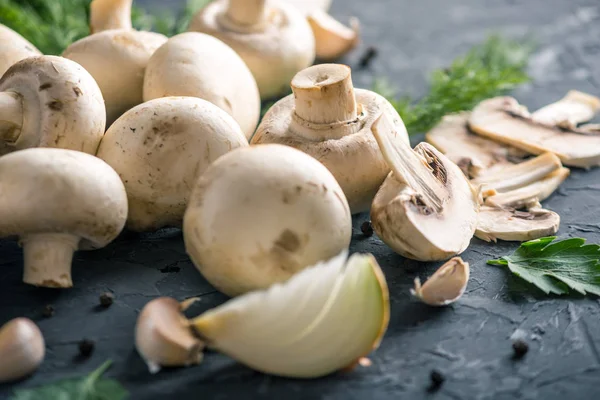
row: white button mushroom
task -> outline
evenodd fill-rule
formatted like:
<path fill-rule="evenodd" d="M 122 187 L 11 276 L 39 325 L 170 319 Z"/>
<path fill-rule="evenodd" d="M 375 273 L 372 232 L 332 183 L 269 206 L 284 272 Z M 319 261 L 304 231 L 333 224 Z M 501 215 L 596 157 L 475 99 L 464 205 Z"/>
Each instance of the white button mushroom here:
<path fill-rule="evenodd" d="M 165 226 L 180 226 L 191 191 L 197 179 L 212 162 L 230 150 L 243 146 L 248 146 L 247 140 L 235 120 L 224 111 L 205 100 L 189 97 L 169 97 L 152 100 L 137 106 L 127 112 L 109 128 L 99 147 L 97 156 L 113 167 L 124 182 L 129 203 L 128 228 L 137 231 L 155 230 Z"/>
<path fill-rule="evenodd" d="M 313 33 L 303 14 L 294 7 L 282 2 L 270 2 L 266 0 L 217 0 L 206 6 L 191 21 L 189 30 L 207 33 L 220 39 L 233 48 L 248 65 L 258 84 L 262 99 L 271 98 L 287 91 L 289 82 L 296 73 L 312 64 L 315 57 L 315 45 Z"/>
<path fill-rule="evenodd" d="M 287 145 L 298 149 L 314 157 L 325 165 L 332 173 L 344 191 L 353 214 L 368 210 L 377 191 L 390 171 L 371 132 L 371 125 L 383 111 L 396 124 L 402 124 L 400 117 L 393 107 L 381 96 L 371 91 L 353 88 L 350 67 L 337 64 L 323 64 L 310 67 L 298 73 L 291 82 L 294 94 L 286 97 L 275 104 L 266 114 L 252 139 L 252 144 L 275 143 Z M 404 130 L 399 130 L 399 139 L 408 144 L 408 136 Z"/>
<path fill-rule="evenodd" d="M 123 10 L 130 12 L 130 5 L 131 1 L 97 0 L 91 10 L 90 20 L 92 24 L 92 30 L 100 31 L 79 40 L 72 44 L 64 51 L 63 56 L 79 63 L 92 75 L 97 82 L 102 92 L 106 105 L 107 127 L 111 125 L 118 117 L 131 108 L 143 102 L 143 82 L 146 65 L 154 51 L 166 42 L 167 38 L 159 33 L 131 30 L 130 18 L 123 18 Z M 129 21 L 128 25 L 123 20 Z"/>
<path fill-rule="evenodd" d="M 60 57 L 50 56 L 38 56 L 25 59 L 13 65 L 0 80 L 0 155 L 11 151 L 34 147 L 54 147 L 70 149 L 94 154 L 104 133 L 106 119 L 103 99 L 100 89 L 90 74 L 77 63 Z"/>
<path fill-rule="evenodd" d="M 0 158 L 0 237 L 18 236 L 24 252 L 24 282 L 37 286 L 66 288 L 72 286 L 71 267 L 73 252 L 78 249 L 91 249 L 104 247 L 120 233 L 125 223 L 127 214 L 127 200 L 124 187 L 118 175 L 109 165 L 94 156 L 77 151 L 61 149 L 35 148 L 11 153 Z"/>
<path fill-rule="evenodd" d="M 211 102 L 229 113 L 238 123 L 248 139 L 252 136 L 260 117 L 260 97 L 254 77 L 244 62 L 233 50 L 220 40 L 205 34 L 190 32 L 172 37 L 156 51 L 148 63 L 144 84 L 144 101 L 170 96 L 188 96 L 201 98 Z"/>
<path fill-rule="evenodd" d="M 42 54 L 38 49 L 20 35 L 4 25 L 0 24 L 0 78 L 8 69 L 8 68 L 17 62 L 28 57 L 37 56 Z"/>
<path fill-rule="evenodd" d="M 45 354 L 45 342 L 42 333 L 34 322 L 26 318 L 20 317 L 12 320 L 0 327 L 0 383 L 8 382 L 26 377 L 35 371 L 43 361 Z"/>
<path fill-rule="evenodd" d="M 184 219 L 184 238 L 187 251 L 196 266 L 208 281 L 225 294 L 233 296 L 252 290 L 265 288 L 276 282 L 285 281 L 297 272 L 319 261 L 333 257 L 349 246 L 351 235 L 351 218 L 348 204 L 340 187 L 329 171 L 315 159 L 290 147 L 272 144 L 237 149 L 221 157 L 208 168 L 195 185 Z"/>

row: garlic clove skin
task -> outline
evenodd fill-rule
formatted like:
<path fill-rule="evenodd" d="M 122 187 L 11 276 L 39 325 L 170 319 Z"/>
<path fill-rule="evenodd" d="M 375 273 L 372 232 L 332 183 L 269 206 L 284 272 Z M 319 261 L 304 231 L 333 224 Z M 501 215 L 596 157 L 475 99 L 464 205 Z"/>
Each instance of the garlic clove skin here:
<path fill-rule="evenodd" d="M 135 330 L 135 342 L 136 348 L 141 356 L 146 362 L 151 373 L 156 373 L 163 367 L 189 366 L 200 363 L 203 355 L 202 350 L 205 344 L 193 335 L 187 320 L 181 312 L 192 303 L 186 300 L 181 304 L 172 298 L 160 297 L 146 304 L 138 318 Z"/>
<path fill-rule="evenodd" d="M 422 285 L 418 276 L 415 280 L 415 288 L 410 292 L 424 303 L 433 306 L 444 306 L 452 303 L 459 299 L 466 289 L 470 273 L 469 264 L 465 262 L 459 257 L 454 257 L 443 265 Z"/>
<path fill-rule="evenodd" d="M 259 371 L 281 376 L 300 378 L 315 378 L 352 367 L 379 345 L 389 323 L 389 295 L 386 281 L 375 259 L 370 255 L 353 255 L 347 261 L 343 253 L 331 260 L 304 270 L 283 283 L 274 285 L 267 290 L 249 293 L 205 313 L 191 321 L 196 332 L 206 340 L 208 345 L 250 367 Z"/>
<path fill-rule="evenodd" d="M 20 317 L 22 318 L 16 318 L 8 322 L 0 328 L 0 383 L 14 381 L 30 375 L 39 367 L 43 360 L 45 355 L 45 342 L 42 333 L 34 322 L 29 319 Z"/>

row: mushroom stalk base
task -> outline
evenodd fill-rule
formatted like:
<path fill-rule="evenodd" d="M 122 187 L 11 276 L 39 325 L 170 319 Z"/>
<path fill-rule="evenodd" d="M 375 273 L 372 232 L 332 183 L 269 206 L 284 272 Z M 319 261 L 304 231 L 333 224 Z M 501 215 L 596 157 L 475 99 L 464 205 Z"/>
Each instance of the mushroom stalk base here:
<path fill-rule="evenodd" d="M 266 22 L 266 0 L 229 0 L 228 6 L 219 19 L 222 25 L 227 29 L 241 33 L 259 31 L 263 29 Z"/>
<path fill-rule="evenodd" d="M 23 282 L 36 286 L 56 288 L 67 288 L 72 287 L 71 270 L 72 259 L 74 251 L 77 250 L 80 238 L 74 235 L 59 233 L 45 233 L 41 234 L 31 234 L 21 238 L 21 244 L 23 248 L 24 256 L 24 269 Z"/>
<path fill-rule="evenodd" d="M 92 34 L 103 31 L 114 29 L 132 29 L 131 16 L 132 0 L 94 0 L 90 5 L 90 30 Z"/>
<path fill-rule="evenodd" d="M 12 92 L 0 92 L 0 140 L 13 143 L 17 140 L 20 134 L 23 120 L 23 109 L 22 100 L 19 94 Z"/>

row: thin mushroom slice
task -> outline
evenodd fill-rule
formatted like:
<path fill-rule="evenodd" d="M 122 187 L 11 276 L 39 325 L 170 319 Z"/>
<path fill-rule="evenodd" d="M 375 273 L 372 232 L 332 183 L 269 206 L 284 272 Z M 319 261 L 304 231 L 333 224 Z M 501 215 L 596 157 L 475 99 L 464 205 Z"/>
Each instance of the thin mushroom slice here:
<path fill-rule="evenodd" d="M 397 132 L 396 125 L 387 116 L 383 115 L 373 124 L 372 131 L 386 160 L 392 169 L 373 201 L 371 216 L 374 229 L 382 240 L 400 254 L 408 258 L 425 261 L 442 260 L 463 252 L 468 246 L 476 227 L 477 219 L 479 193 L 471 185 L 460 169 L 432 146 L 426 143 L 421 143 L 413 150 L 400 139 L 403 132 Z"/>
<path fill-rule="evenodd" d="M 311 27 L 315 37 L 316 55 L 319 60 L 330 61 L 338 59 L 350 51 L 359 43 L 360 37 L 360 24 L 358 19 L 354 17 L 350 19 L 350 28 L 344 25 L 325 12 L 320 10 L 315 10 L 308 14 L 307 19 Z"/>
<path fill-rule="evenodd" d="M 534 121 L 531 117 L 513 97 L 496 97 L 482 102 L 472 111 L 469 121 L 469 128 L 479 135 L 516 147 L 534 154 L 541 154 L 547 152 L 555 153 L 565 165 L 586 168 L 600 165 L 600 136 L 590 135 L 580 129 L 572 130 L 567 130 L 557 127 L 544 125 Z"/>
<path fill-rule="evenodd" d="M 443 265 L 422 285 L 419 278 L 415 278 L 415 288 L 411 289 L 411 293 L 426 304 L 433 306 L 444 306 L 453 303 L 461 297 L 467 286 L 470 274 L 469 264 L 465 262 L 459 257 L 454 257 Z"/>
<path fill-rule="evenodd" d="M 511 209 L 486 206 L 482 206 L 480 210 L 478 224 L 475 236 L 480 239 L 489 242 L 500 240 L 507 241 L 517 241 L 522 242 L 548 236 L 552 236 L 558 231 L 560 223 L 560 216 L 556 213 L 552 211 L 539 208 L 533 208 L 526 211 L 522 211 Z"/>
<path fill-rule="evenodd" d="M 600 110 L 600 98 L 576 90 L 568 91 L 566 96 L 554 103 L 548 105 L 531 114 L 532 120 L 545 125 L 556 126 L 566 129 L 576 129 L 579 124 L 591 120 Z"/>
<path fill-rule="evenodd" d="M 579 128 L 580 131 L 584 132 L 589 135 L 600 135 L 600 124 L 587 124 L 585 125 L 581 125 Z"/>
<path fill-rule="evenodd" d="M 570 169 L 562 167 L 549 174 L 542 179 L 525 186 L 509 191 L 502 193 L 498 193 L 485 199 L 485 204 L 490 206 L 499 207 L 504 207 L 521 208 L 544 200 L 550 196 L 570 174 Z"/>

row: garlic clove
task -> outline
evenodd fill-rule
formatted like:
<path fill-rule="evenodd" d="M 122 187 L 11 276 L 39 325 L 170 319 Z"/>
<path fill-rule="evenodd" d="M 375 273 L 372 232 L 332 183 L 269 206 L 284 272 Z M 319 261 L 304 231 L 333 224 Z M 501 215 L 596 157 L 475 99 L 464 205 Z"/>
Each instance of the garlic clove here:
<path fill-rule="evenodd" d="M 205 313 L 191 321 L 193 328 L 212 347 L 256 370 L 282 376 L 304 378 L 320 377 L 353 365 L 379 345 L 389 321 L 389 295 L 385 279 L 375 259 L 370 255 L 354 255 L 346 261 L 344 254 L 332 260 L 309 268 L 294 276 L 284 283 L 275 285 L 266 290 L 249 293 Z M 254 320 L 258 315 L 261 320 L 260 326 Z M 311 290 L 311 295 L 306 301 L 306 292 Z"/>
<path fill-rule="evenodd" d="M 442 306 L 450 304 L 454 302 L 460 298 L 466 289 L 470 273 L 469 264 L 465 262 L 459 257 L 454 257 L 443 265 L 422 285 L 419 278 L 415 278 L 415 288 L 410 292 L 424 303 L 433 306 Z"/>
<path fill-rule="evenodd" d="M 45 342 L 42 333 L 34 322 L 26 318 L 16 318 L 3 325 L 0 329 L 0 383 L 16 380 L 24 377 L 32 373 L 39 367 L 43 360 L 45 355 Z"/>
<path fill-rule="evenodd" d="M 194 301 L 185 301 L 181 304 L 172 298 L 160 297 L 146 304 L 138 318 L 135 331 L 135 343 L 138 351 L 147 364 L 151 373 L 157 373 L 161 367 L 187 366 L 200 363 L 202 356 L 203 343 L 193 335 L 188 322 L 181 312 Z"/>
<path fill-rule="evenodd" d="M 340 58 L 351 50 L 359 43 L 360 37 L 360 24 L 357 18 L 350 18 L 350 28 L 344 25 L 325 12 L 320 10 L 315 10 L 307 15 L 307 19 L 313 31 L 315 37 L 316 55 L 319 60 L 330 61 Z"/>

